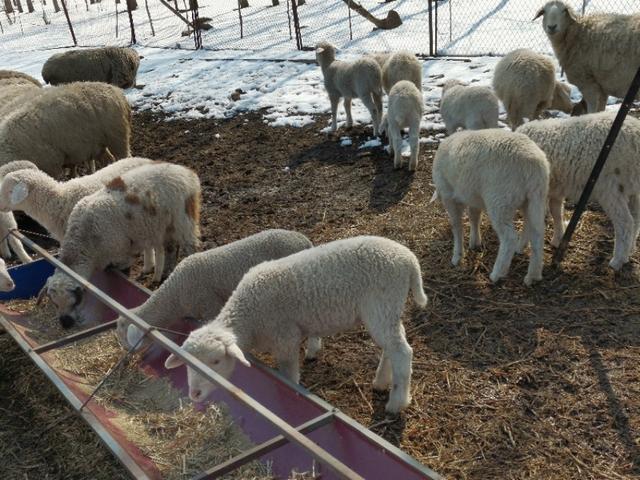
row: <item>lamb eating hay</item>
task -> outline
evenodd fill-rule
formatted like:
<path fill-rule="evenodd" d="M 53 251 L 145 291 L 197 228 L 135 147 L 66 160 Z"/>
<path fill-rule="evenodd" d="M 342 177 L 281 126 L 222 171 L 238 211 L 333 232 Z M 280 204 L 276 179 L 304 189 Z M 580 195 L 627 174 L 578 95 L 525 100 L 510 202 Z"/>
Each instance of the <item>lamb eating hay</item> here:
<path fill-rule="evenodd" d="M 517 131 L 528 136 L 545 152 L 551 167 L 551 176 L 549 194 L 549 208 L 554 221 L 554 232 L 552 245 L 558 246 L 564 233 L 563 200 L 578 201 L 615 118 L 615 112 L 601 112 L 567 119 L 550 119 L 531 122 L 520 127 Z M 591 199 L 599 203 L 613 224 L 615 233 L 614 255 L 609 264 L 615 271 L 628 262 L 634 250 L 640 227 L 640 166 L 639 162 L 640 142 L 640 120 L 632 117 L 627 117 L 592 192 Z"/>
<path fill-rule="evenodd" d="M 419 141 L 420 125 L 423 109 L 423 98 L 421 93 L 411 81 L 401 80 L 392 87 L 389 96 L 389 104 L 387 113 L 383 117 L 380 129 L 381 133 L 389 131 L 390 145 L 389 151 L 394 155 L 394 168 L 400 168 L 402 164 L 402 129 L 408 126 L 411 152 L 409 164 L 409 170 L 414 171 L 417 167 L 419 151 Z"/>
<path fill-rule="evenodd" d="M 475 86 L 469 86 L 456 79 L 450 79 L 445 82 L 442 89 L 442 96 L 440 106 L 440 111 L 449 136 L 459 128 L 471 130 L 494 128 L 498 127 L 499 100 L 489 87 Z"/>
<path fill-rule="evenodd" d="M 0 165 L 16 160 L 30 160 L 47 173 L 54 176 L 59 175 L 65 166 L 83 165 L 93 159 L 107 159 L 111 161 L 129 156 L 131 109 L 121 90 L 110 85 L 95 82 L 80 82 L 67 85 L 42 89 L 41 93 L 25 102 L 22 106 L 11 111 L 0 123 Z"/>
<path fill-rule="evenodd" d="M 542 278 L 545 210 L 549 181 L 549 164 L 543 151 L 532 141 L 524 135 L 497 129 L 458 132 L 442 141 L 436 153 L 433 166 L 433 179 L 436 186 L 436 196 L 441 199 L 450 219 L 454 242 L 452 264 L 458 266 L 464 254 L 462 216 L 464 208 L 468 207 L 471 226 L 469 248 L 481 247 L 479 224 L 482 210 L 486 210 L 500 243 L 498 253 L 490 279 L 495 282 L 507 274 L 512 258 L 518 247 L 518 238 L 512 221 L 517 210 L 522 210 L 525 222 L 525 231 L 523 237 L 531 240 L 532 253 L 524 282 L 527 286 Z"/>
<path fill-rule="evenodd" d="M 550 58 L 527 49 L 518 49 L 509 53 L 498 62 L 494 71 L 493 88 L 505 107 L 510 125 L 513 131 L 522 124 L 524 118 L 531 120 L 538 118 L 543 110 L 551 108 L 570 113 L 573 107 L 570 98 L 570 87 L 555 80 L 555 65 Z"/>
<path fill-rule="evenodd" d="M 325 336 L 352 329 L 362 322 L 375 342 L 383 349 L 373 387 L 380 390 L 393 386 L 386 408 L 388 412 L 396 412 L 409 406 L 412 350 L 406 340 L 401 318 L 406 298 L 411 289 L 416 303 L 423 308 L 428 300 L 423 290 L 420 266 L 416 257 L 409 249 L 394 241 L 382 237 L 362 236 L 335 241 L 253 267 L 243 278 L 215 320 L 191 333 L 182 347 L 225 377 L 229 377 L 237 361 L 249 366 L 243 351 L 258 350 L 271 352 L 284 375 L 294 382 L 299 383 L 299 344 L 305 336 Z M 188 367 L 190 397 L 195 401 L 202 401 L 216 387 Z M 176 368 L 183 362 L 171 354 L 164 364 L 168 368 Z"/>
<path fill-rule="evenodd" d="M 579 17 L 572 8 L 562 1 L 549 1 L 539 10 L 534 19 L 543 16 L 543 27 L 561 66 L 566 73 L 568 81 L 579 88 L 587 104 L 588 114 L 604 110 L 608 95 L 624 98 L 640 63 L 640 14 L 626 15 L 599 13 Z"/>
<path fill-rule="evenodd" d="M 200 202 L 201 194 L 199 178 L 192 170 L 178 165 L 158 162 L 130 170 L 108 183 L 106 187 L 80 200 L 71 213 L 60 249 L 60 260 L 84 278 L 111 265 L 120 268 L 130 267 L 136 255 L 152 247 L 157 255 L 153 281 L 159 281 L 164 273 L 168 273 L 174 268 L 179 248 L 184 255 L 194 253 L 198 247 Z M 47 293 L 57 308 L 61 324 L 67 328 L 82 318 L 83 289 L 62 271 L 56 271 L 47 283 Z"/>
<path fill-rule="evenodd" d="M 100 48 L 74 50 L 55 54 L 46 61 L 42 70 L 42 76 L 46 83 L 54 85 L 81 81 L 102 82 L 111 84 L 121 88 L 129 88 L 135 85 L 137 72 L 140 62 L 140 58 L 137 52 L 131 48 L 117 47 L 104 47 Z"/>
<path fill-rule="evenodd" d="M 351 103 L 353 98 L 360 98 L 371 115 L 374 135 L 378 136 L 378 129 L 382 114 L 382 72 L 380 67 L 374 59 L 369 57 L 364 57 L 352 62 L 339 61 L 335 59 L 336 48 L 327 42 L 321 42 L 316 47 L 316 59 L 322 70 L 325 87 L 330 98 L 332 114 L 332 122 L 331 131 L 335 132 L 337 128 L 337 109 L 340 99 L 344 97 L 344 105 L 347 118 L 347 127 L 351 127 L 353 123 L 351 112 Z"/>
<path fill-rule="evenodd" d="M 251 268 L 265 261 L 281 258 L 313 246 L 307 237 L 297 232 L 276 229 L 264 231 L 226 245 L 191 255 L 180 262 L 163 284 L 140 306 L 132 310 L 136 314 L 152 326 L 169 327 L 172 322 L 187 317 L 203 320 L 210 320 L 217 316 L 246 272 Z M 118 320 L 118 336 L 122 345 L 128 348 L 138 344 L 142 332 L 121 317 Z M 320 346 L 320 339 L 309 339 L 307 353 L 307 358 L 314 358 Z"/>

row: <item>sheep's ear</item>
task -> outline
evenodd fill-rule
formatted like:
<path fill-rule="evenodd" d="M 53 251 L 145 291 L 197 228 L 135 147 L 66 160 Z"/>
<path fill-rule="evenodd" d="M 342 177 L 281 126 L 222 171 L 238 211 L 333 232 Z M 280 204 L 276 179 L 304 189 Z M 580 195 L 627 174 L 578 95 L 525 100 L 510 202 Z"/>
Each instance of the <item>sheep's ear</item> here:
<path fill-rule="evenodd" d="M 320 53 L 324 52 L 325 49 L 323 47 L 319 47 L 317 48 L 316 49 L 316 53 Z"/>
<path fill-rule="evenodd" d="M 127 341 L 132 348 L 138 344 L 143 336 L 143 332 L 136 326 L 130 323 L 127 329 Z"/>
<path fill-rule="evenodd" d="M 165 368 L 170 369 L 176 368 L 184 364 L 184 361 L 178 357 L 173 354 L 170 354 L 168 358 L 166 359 L 165 364 L 164 363 Z"/>
<path fill-rule="evenodd" d="M 10 199 L 11 205 L 16 205 L 24 201 L 27 197 L 29 193 L 28 186 L 23 182 L 18 182 L 13 188 L 11 192 Z"/>
<path fill-rule="evenodd" d="M 537 20 L 539 17 L 543 16 L 545 12 L 544 8 L 541 8 L 537 13 L 535 17 L 531 20 L 533 21 Z"/>
<path fill-rule="evenodd" d="M 250 364 L 237 344 L 234 343 L 226 348 L 226 353 L 230 356 L 234 358 L 239 361 L 246 366 L 248 367 L 252 366 Z"/>
<path fill-rule="evenodd" d="M 565 12 L 569 18 L 575 21 L 577 20 L 577 16 L 575 13 L 575 11 L 569 8 L 565 8 Z"/>

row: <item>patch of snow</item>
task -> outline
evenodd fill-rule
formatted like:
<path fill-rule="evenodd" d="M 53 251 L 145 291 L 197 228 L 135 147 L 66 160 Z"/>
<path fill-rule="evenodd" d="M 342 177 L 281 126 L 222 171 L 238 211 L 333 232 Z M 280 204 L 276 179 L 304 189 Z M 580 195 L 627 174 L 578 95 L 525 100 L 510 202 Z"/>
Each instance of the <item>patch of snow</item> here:
<path fill-rule="evenodd" d="M 350 137 L 346 136 L 340 138 L 341 141 L 340 146 L 344 147 L 347 146 L 351 146 L 353 142 L 352 141 Z"/>

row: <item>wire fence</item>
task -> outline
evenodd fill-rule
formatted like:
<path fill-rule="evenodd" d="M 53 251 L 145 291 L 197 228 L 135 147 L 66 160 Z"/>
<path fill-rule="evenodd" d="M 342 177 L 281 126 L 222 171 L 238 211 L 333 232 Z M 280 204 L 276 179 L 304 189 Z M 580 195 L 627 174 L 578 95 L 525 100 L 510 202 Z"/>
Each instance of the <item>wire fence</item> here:
<path fill-rule="evenodd" d="M 214 50 L 264 51 L 274 57 L 298 49 L 311 49 L 317 42 L 327 40 L 342 48 L 357 52 L 406 49 L 417 54 L 432 55 L 500 55 L 516 48 L 525 47 L 550 54 L 550 45 L 541 28 L 540 21 L 531 21 L 544 0 L 256 0 L 0 0 L 0 51 L 57 48 L 75 46 L 130 45 L 133 41 L 139 45 L 174 48 L 202 48 Z M 638 0 L 567 0 L 580 14 L 601 11 L 624 13 L 638 13 Z"/>

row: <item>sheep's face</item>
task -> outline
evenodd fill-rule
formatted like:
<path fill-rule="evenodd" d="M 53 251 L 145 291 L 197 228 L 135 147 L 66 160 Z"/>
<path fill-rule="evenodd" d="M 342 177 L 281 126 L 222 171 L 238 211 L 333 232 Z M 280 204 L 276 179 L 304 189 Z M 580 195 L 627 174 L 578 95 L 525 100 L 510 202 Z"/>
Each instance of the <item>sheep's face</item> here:
<path fill-rule="evenodd" d="M 537 14 L 534 20 L 543 15 L 543 28 L 545 32 L 549 37 L 553 37 L 561 33 L 565 32 L 570 22 L 571 22 L 575 19 L 575 15 L 573 11 L 561 1 L 551 1 L 546 4 Z"/>
<path fill-rule="evenodd" d="M 247 366 L 250 366 L 237 344 L 226 345 L 219 339 L 212 338 L 205 344 L 201 344 L 200 339 L 194 340 L 191 335 L 185 342 L 182 347 L 224 378 L 229 378 L 235 367 L 236 361 L 240 361 Z M 198 402 L 205 400 L 217 386 L 201 375 L 188 365 L 187 371 L 189 390 L 189 395 L 192 400 Z M 173 354 L 166 359 L 165 368 L 175 368 L 185 363 Z"/>
<path fill-rule="evenodd" d="M 331 44 L 327 42 L 321 42 L 316 45 L 315 54 L 316 52 L 316 59 L 317 63 L 321 66 L 325 63 L 329 63 L 335 60 L 336 48 Z"/>
<path fill-rule="evenodd" d="M 63 328 L 69 328 L 78 323 L 82 323 L 82 318 L 80 312 L 80 308 L 84 298 L 84 291 L 82 287 L 78 285 L 64 274 L 57 274 L 50 278 L 46 287 L 46 291 L 47 295 L 55 305 L 60 322 Z"/>
<path fill-rule="evenodd" d="M 8 292 L 14 290 L 15 284 L 6 268 L 6 265 L 3 259 L 0 258 L 0 291 L 4 292 Z"/>

